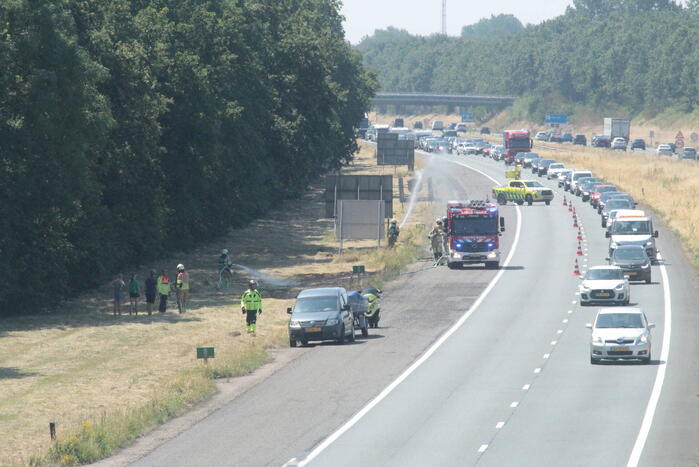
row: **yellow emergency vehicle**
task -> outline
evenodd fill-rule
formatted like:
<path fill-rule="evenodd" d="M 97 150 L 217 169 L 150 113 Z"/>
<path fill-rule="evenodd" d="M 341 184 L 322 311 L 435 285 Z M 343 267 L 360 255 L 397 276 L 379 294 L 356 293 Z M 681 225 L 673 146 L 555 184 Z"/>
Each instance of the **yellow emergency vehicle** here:
<path fill-rule="evenodd" d="M 510 180 L 506 185 L 494 187 L 492 191 L 494 197 L 500 205 L 505 205 L 508 201 L 512 201 L 519 205 L 526 203 L 531 206 L 534 202 L 543 202 L 548 206 L 553 199 L 554 195 L 551 189 L 534 180 Z"/>

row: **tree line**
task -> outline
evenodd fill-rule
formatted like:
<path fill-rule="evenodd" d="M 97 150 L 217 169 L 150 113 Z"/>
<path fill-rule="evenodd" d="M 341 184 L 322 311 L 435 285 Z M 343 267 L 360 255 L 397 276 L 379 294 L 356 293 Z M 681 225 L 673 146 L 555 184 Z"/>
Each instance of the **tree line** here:
<path fill-rule="evenodd" d="M 5 0 L 0 10 L 0 314 L 33 312 L 56 305 L 60 299 L 96 285 L 122 268 L 224 233 L 232 226 L 241 226 L 280 201 L 301 194 L 316 176 L 350 160 L 356 148 L 352 129 L 367 110 L 376 85 L 373 75 L 365 71 L 359 54 L 345 41 L 338 0 Z"/>
<path fill-rule="evenodd" d="M 479 36 L 446 37 L 442 35 L 416 36 L 394 28 L 376 31 L 374 35 L 364 39 L 357 47 L 363 54 L 365 66 L 377 71 L 382 90 L 400 92 L 478 93 L 524 96 L 528 111 L 535 114 L 556 111 L 555 104 L 583 103 L 594 108 L 620 108 L 632 115 L 642 113 L 653 115 L 670 108 L 682 112 L 693 112 L 699 103 L 699 48 L 699 1 L 691 0 L 684 5 L 668 0 L 577 0 L 563 15 L 511 34 L 498 33 L 494 18 L 478 25 Z"/>

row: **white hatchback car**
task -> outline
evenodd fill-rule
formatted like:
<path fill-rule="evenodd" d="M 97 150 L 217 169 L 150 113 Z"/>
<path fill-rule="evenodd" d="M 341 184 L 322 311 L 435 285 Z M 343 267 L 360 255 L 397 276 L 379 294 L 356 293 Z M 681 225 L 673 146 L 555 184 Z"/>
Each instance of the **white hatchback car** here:
<path fill-rule="evenodd" d="M 605 303 L 628 304 L 630 300 L 630 289 L 628 278 L 626 278 L 622 269 L 615 266 L 596 266 L 591 268 L 581 277 L 582 282 L 579 286 L 580 300 L 580 304 L 584 306 L 593 303 Z"/>
<path fill-rule="evenodd" d="M 651 331 L 656 325 L 652 323 L 648 323 L 647 318 L 640 308 L 630 307 L 622 308 L 603 308 L 598 312 L 594 323 L 585 325 L 592 330 L 590 345 L 590 364 L 598 364 L 602 359 L 621 360 L 634 359 L 641 360 L 645 365 L 651 362 Z"/>

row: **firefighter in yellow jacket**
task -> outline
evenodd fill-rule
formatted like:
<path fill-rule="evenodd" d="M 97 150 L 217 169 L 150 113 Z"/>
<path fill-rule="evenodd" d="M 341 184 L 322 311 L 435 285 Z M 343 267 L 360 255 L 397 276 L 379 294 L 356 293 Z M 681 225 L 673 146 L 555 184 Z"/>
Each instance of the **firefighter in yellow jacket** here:
<path fill-rule="evenodd" d="M 242 294 L 241 301 L 241 309 L 243 314 L 246 314 L 246 332 L 255 336 L 257 315 L 262 313 L 262 299 L 257 287 L 257 282 L 253 280 L 249 280 L 249 288 Z"/>

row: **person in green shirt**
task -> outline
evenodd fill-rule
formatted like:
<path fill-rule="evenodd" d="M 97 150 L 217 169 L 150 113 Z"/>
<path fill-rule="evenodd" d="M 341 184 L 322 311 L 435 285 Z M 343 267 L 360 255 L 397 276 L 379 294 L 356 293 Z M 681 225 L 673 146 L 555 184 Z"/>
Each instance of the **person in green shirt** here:
<path fill-rule="evenodd" d="M 246 314 L 246 331 L 254 336 L 256 332 L 256 321 L 258 314 L 261 315 L 262 311 L 262 301 L 261 296 L 257 288 L 257 282 L 253 280 L 249 280 L 249 288 L 242 294 L 241 301 L 241 309 L 243 314 Z"/>
<path fill-rule="evenodd" d="M 135 273 L 131 275 L 131 278 L 128 284 L 128 289 L 130 300 L 130 306 L 129 313 L 131 316 L 132 312 L 137 316 L 137 305 L 138 299 L 140 295 L 140 286 Z"/>

